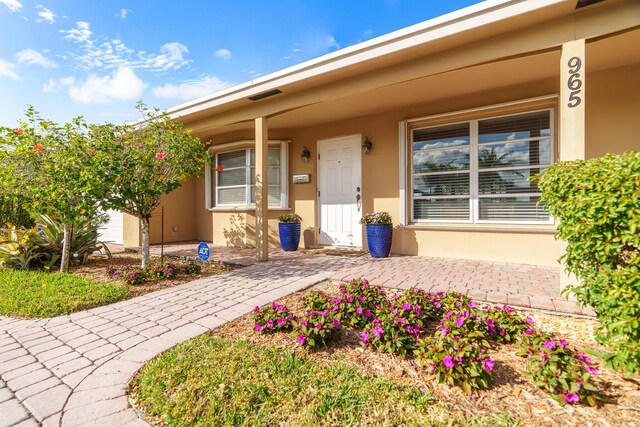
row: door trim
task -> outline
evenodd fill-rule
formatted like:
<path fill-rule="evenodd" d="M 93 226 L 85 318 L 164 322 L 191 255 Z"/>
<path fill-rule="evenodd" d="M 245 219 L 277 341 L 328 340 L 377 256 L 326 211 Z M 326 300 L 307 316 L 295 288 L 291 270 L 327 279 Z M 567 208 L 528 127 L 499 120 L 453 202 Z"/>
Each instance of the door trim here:
<path fill-rule="evenodd" d="M 358 139 L 359 141 L 357 148 L 357 159 L 360 169 L 360 174 L 359 178 L 360 182 L 361 206 L 363 206 L 364 196 L 364 189 L 362 177 L 363 176 L 362 163 L 362 155 L 361 146 L 363 139 L 362 134 L 349 134 L 335 137 L 320 139 L 316 141 L 316 151 L 318 156 L 320 155 L 321 145 L 347 139 Z M 323 160 L 317 158 L 316 167 L 316 190 L 315 194 L 316 208 L 316 213 L 317 217 L 315 231 L 315 239 L 318 245 L 322 244 L 319 242 L 321 219 L 321 206 L 319 197 L 320 185 L 321 181 L 320 162 Z M 360 245 L 348 246 L 354 248 L 363 248 L 364 236 L 364 232 L 362 232 L 359 244 Z M 323 246 L 333 246 L 331 245 L 322 245 Z"/>

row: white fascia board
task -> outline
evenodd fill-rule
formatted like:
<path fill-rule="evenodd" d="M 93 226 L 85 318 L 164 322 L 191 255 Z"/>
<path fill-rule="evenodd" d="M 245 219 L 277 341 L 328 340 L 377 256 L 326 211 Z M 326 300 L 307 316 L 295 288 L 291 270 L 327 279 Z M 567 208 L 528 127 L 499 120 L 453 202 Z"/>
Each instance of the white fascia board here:
<path fill-rule="evenodd" d="M 181 117 L 261 93 L 326 73 L 344 68 L 402 50 L 440 39 L 560 3 L 566 0 L 488 0 L 402 29 L 331 53 L 235 86 L 225 90 L 168 109 L 167 111 L 172 118 Z"/>

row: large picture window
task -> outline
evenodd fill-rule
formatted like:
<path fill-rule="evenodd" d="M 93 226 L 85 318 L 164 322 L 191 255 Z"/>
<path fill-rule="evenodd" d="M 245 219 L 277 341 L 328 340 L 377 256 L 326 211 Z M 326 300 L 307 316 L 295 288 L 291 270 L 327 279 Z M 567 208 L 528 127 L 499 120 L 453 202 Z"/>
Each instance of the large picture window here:
<path fill-rule="evenodd" d="M 216 165 L 222 166 L 222 171 L 216 169 L 215 182 L 215 194 L 216 206 L 247 206 L 255 203 L 255 150 L 251 148 L 220 153 L 216 154 Z M 269 205 L 281 205 L 282 197 L 281 148 L 268 148 L 268 185 Z"/>
<path fill-rule="evenodd" d="M 541 172 L 553 162 L 552 109 L 463 122 L 445 125 L 411 129 L 411 174 L 412 218 L 413 222 L 451 222 L 486 223 L 490 222 L 529 223 L 550 223 L 549 215 L 538 202 L 540 197 L 539 189 L 529 178 Z"/>

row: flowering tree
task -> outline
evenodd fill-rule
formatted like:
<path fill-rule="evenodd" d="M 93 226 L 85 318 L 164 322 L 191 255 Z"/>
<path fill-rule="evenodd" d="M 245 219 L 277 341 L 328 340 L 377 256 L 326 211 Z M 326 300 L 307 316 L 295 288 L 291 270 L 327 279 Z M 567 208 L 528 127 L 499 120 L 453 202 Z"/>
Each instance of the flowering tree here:
<path fill-rule="evenodd" d="M 167 114 L 157 109 L 150 110 L 140 101 L 137 106 L 144 119 L 135 125 L 104 125 L 100 127 L 100 132 L 94 135 L 94 142 L 103 157 L 108 159 L 106 170 L 112 187 L 101 205 L 106 208 L 115 209 L 132 215 L 140 219 L 142 227 L 142 267 L 149 265 L 149 223 L 152 211 L 160 204 L 161 197 L 179 188 L 188 177 L 203 175 L 205 162 L 210 160 L 199 139 L 192 137 L 180 122 L 171 120 Z"/>
<path fill-rule="evenodd" d="M 73 224 L 95 215 L 97 206 L 104 193 L 107 182 L 105 174 L 99 173 L 103 165 L 92 146 L 92 133 L 96 130 L 96 126 L 88 126 L 80 116 L 69 123 L 62 125 L 43 119 L 33 107 L 29 107 L 26 112 L 26 120 L 20 120 L 18 128 L 0 128 L 0 176 L 2 183 L 0 191 L 4 195 L 20 199 L 24 203 L 22 207 L 33 215 L 43 214 L 62 222 L 64 226 L 64 237 L 60 271 L 68 272 L 72 228 Z"/>

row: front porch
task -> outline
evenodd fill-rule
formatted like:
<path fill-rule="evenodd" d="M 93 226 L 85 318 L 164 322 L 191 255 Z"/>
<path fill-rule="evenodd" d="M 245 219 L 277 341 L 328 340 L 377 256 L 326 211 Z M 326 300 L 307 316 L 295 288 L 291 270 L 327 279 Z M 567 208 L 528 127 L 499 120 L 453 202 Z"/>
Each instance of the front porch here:
<path fill-rule="evenodd" d="M 560 267 L 551 267 L 522 264 L 420 256 L 393 255 L 389 258 L 375 259 L 366 254 L 359 256 L 333 256 L 311 251 L 285 252 L 279 249 L 269 249 L 269 264 L 294 265 L 298 268 L 302 267 L 312 275 L 322 276 L 328 280 L 349 280 L 360 277 L 368 279 L 372 284 L 390 288 L 407 289 L 415 287 L 433 292 L 457 291 L 468 295 L 476 300 L 496 304 L 507 304 L 518 307 L 546 310 L 554 312 L 592 316 L 594 312 L 590 308 L 583 309 L 573 300 L 568 301 L 559 294 Z M 255 249 L 212 246 L 211 259 L 246 266 L 256 264 Z M 164 246 L 164 255 L 196 257 L 197 241 L 169 243 Z M 160 256 L 160 245 L 152 245 L 151 250 L 153 255 Z"/>

